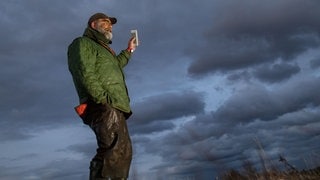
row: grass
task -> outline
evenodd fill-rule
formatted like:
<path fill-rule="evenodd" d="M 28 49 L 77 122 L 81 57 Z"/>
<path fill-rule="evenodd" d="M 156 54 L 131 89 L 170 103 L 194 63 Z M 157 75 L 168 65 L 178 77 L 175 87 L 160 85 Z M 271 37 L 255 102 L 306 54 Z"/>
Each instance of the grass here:
<path fill-rule="evenodd" d="M 320 167 L 316 167 L 318 168 L 308 170 L 296 171 L 284 171 L 272 170 L 261 173 L 254 171 L 250 171 L 244 170 L 246 171 L 240 172 L 235 170 L 231 170 L 222 175 L 220 178 L 215 178 L 218 180 L 319 180 L 320 178 Z"/>
<path fill-rule="evenodd" d="M 312 169 L 304 170 L 299 171 L 286 160 L 283 156 L 279 155 L 279 162 L 283 163 L 287 170 L 280 170 L 272 166 L 269 168 L 269 161 L 259 140 L 256 138 L 253 140 L 256 142 L 257 146 L 258 153 L 260 157 L 261 163 L 263 170 L 262 172 L 258 172 L 250 161 L 243 162 L 242 170 L 238 171 L 233 169 L 229 170 L 218 178 L 215 180 L 320 180 L 320 166 L 316 168 Z"/>

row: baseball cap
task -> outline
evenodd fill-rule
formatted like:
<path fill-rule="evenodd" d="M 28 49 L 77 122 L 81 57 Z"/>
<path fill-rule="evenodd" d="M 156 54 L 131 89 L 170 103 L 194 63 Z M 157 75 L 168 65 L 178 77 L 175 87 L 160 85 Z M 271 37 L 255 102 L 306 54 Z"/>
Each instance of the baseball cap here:
<path fill-rule="evenodd" d="M 110 20 L 112 24 L 116 24 L 117 20 L 115 17 L 110 17 L 103 13 L 97 13 L 93 14 L 89 19 L 88 21 L 88 25 L 89 27 L 91 23 L 96 20 L 101 19 L 108 19 Z"/>

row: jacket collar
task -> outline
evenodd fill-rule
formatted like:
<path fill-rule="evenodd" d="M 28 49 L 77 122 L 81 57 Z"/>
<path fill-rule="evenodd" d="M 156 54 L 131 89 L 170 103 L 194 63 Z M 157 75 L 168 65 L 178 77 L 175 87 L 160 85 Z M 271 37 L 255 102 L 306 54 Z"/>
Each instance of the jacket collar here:
<path fill-rule="evenodd" d="M 98 43 L 102 43 L 106 45 L 111 44 L 112 42 L 112 41 L 105 38 L 104 35 L 97 31 L 89 27 L 87 27 L 84 32 L 83 36 L 89 37 L 91 39 L 97 42 Z"/>

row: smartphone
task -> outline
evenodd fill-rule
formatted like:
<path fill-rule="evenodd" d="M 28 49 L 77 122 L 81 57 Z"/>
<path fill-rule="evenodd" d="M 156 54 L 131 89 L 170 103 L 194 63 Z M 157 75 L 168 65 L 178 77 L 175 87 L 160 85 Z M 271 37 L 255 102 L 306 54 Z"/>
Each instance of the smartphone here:
<path fill-rule="evenodd" d="M 138 32 L 135 28 L 135 30 L 131 30 L 131 36 L 134 37 L 135 37 L 135 41 L 134 42 L 136 45 L 137 47 L 139 44 L 138 36 Z"/>

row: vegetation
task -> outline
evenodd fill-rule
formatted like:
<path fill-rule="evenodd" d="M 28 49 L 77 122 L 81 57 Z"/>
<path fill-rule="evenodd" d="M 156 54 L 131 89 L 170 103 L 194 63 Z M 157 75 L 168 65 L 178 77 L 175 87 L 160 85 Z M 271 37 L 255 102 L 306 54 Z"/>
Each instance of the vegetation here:
<path fill-rule="evenodd" d="M 283 171 L 273 170 L 261 173 L 256 172 L 251 169 L 246 169 L 242 172 L 237 171 L 235 170 L 231 170 L 226 173 L 219 178 L 216 179 L 223 180 L 319 180 L 320 178 L 320 167 L 317 168 L 308 170 L 296 171 Z"/>
<path fill-rule="evenodd" d="M 283 156 L 279 155 L 279 162 L 283 163 L 285 167 L 285 170 L 280 170 L 272 166 L 270 168 L 270 162 L 266 155 L 262 146 L 259 140 L 256 137 L 254 140 L 257 145 L 257 148 L 263 169 L 263 172 L 258 172 L 252 163 L 248 161 L 243 162 L 243 167 L 242 171 L 239 171 L 232 169 L 223 174 L 220 178 L 215 178 L 221 180 L 320 180 L 320 166 L 316 168 L 312 169 L 304 170 L 299 171 L 286 160 Z"/>

